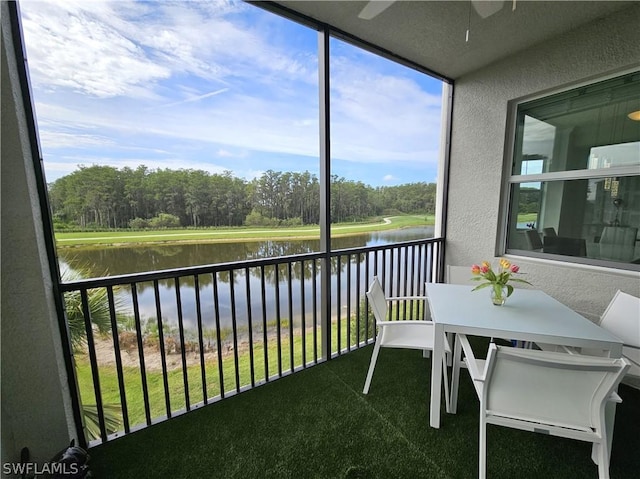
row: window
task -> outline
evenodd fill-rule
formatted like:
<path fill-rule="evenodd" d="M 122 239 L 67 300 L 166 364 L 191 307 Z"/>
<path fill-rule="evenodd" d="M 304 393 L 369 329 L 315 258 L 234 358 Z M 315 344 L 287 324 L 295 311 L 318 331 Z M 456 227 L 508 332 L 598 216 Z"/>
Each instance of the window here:
<path fill-rule="evenodd" d="M 630 74 L 517 105 L 514 150 L 511 174 L 508 179 L 509 193 L 509 208 L 506 249 L 508 253 L 522 254 L 634 270 L 640 270 L 640 122 L 637 118 L 640 107 L 640 71 Z"/>

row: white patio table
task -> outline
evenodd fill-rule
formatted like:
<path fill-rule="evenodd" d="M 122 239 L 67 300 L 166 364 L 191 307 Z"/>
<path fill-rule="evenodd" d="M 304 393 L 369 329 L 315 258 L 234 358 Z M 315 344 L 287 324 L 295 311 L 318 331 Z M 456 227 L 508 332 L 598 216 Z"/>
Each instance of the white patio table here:
<path fill-rule="evenodd" d="M 580 315 L 542 291 L 527 289 L 516 289 L 504 306 L 496 306 L 492 304 L 488 289 L 471 292 L 474 286 L 437 283 L 426 283 L 426 292 L 435 329 L 431 381 L 430 426 L 439 429 L 441 417 L 442 359 L 444 352 L 444 333 L 461 333 L 471 336 L 493 337 L 579 347 L 586 347 L 608 351 L 609 356 L 617 358 L 622 356 L 622 341 L 604 329 Z M 460 348 L 456 346 L 454 355 L 451 393 L 450 412 L 455 413 L 457 404 L 458 375 L 455 367 L 460 363 Z"/>

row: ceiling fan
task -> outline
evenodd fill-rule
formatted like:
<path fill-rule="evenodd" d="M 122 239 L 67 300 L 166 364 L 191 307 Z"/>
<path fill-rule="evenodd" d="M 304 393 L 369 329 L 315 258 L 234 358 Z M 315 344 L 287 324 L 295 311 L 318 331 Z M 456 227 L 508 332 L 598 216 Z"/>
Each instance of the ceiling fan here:
<path fill-rule="evenodd" d="M 380 14 L 397 1 L 398 0 L 370 0 L 364 7 L 359 14 L 358 17 L 365 20 L 371 20 Z M 469 0 L 478 14 L 484 19 L 496 13 L 503 8 L 505 1 L 503 0 L 496 1 L 476 0 Z M 513 0 L 513 11 L 515 8 L 516 0 Z"/>

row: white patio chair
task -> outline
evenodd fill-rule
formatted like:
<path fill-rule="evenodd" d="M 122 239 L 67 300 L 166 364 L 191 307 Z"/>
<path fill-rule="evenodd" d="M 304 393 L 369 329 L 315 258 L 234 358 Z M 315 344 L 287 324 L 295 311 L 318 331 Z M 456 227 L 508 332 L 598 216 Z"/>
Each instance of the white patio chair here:
<path fill-rule="evenodd" d="M 618 290 L 610 303 L 601 317 L 599 325 L 619 338 L 623 340 L 625 348 L 629 353 L 631 349 L 640 350 L 640 298 Z M 640 366 L 637 361 L 627 358 Z M 622 350 L 625 355 L 627 351 Z"/>
<path fill-rule="evenodd" d="M 623 381 L 639 389 L 640 377 L 640 298 L 618 290 L 602 315 L 598 324 L 623 341 L 623 356 L 632 363 L 631 367 Z M 583 348 L 580 352 L 584 354 L 597 355 L 602 354 L 598 351 L 587 350 Z"/>
<path fill-rule="evenodd" d="M 417 349 L 426 352 L 433 350 L 434 342 L 434 324 L 429 320 L 388 320 L 389 312 L 389 303 L 396 302 L 400 305 L 402 301 L 425 301 L 424 307 L 425 315 L 428 311 L 426 296 L 386 297 L 378 278 L 374 277 L 367 293 L 370 306 L 375 318 L 378 331 L 363 391 L 364 395 L 368 393 L 380 348 L 396 348 Z M 445 337 L 445 354 L 443 358 L 443 370 L 445 389 L 445 403 L 449 412 L 449 396 L 448 377 L 445 357 L 450 354 L 451 350 L 448 342 Z"/>
<path fill-rule="evenodd" d="M 617 359 L 503 347 L 490 343 L 486 361 L 476 359 L 466 336 L 459 335 L 470 374 L 480 402 L 479 475 L 481 479 L 486 478 L 486 425 L 491 424 L 590 442 L 596 446 L 597 453 L 593 458 L 598 465 L 598 472 L 601 479 L 609 477 L 609 463 L 608 436 L 613 430 L 613 425 L 605 423 L 605 406 L 609 400 L 621 401 L 614 391 L 630 365 L 624 358 Z"/>
<path fill-rule="evenodd" d="M 634 379 L 640 382 L 640 298 L 618 290 L 605 310 L 597 324 L 623 341 L 623 356 L 630 361 L 632 365 L 625 380 L 635 387 L 639 387 Z M 602 351 L 583 348 L 579 349 L 563 346 L 558 346 L 541 343 L 537 346 L 544 350 L 563 352 L 573 354 L 585 354 L 595 356 L 603 355 Z"/>

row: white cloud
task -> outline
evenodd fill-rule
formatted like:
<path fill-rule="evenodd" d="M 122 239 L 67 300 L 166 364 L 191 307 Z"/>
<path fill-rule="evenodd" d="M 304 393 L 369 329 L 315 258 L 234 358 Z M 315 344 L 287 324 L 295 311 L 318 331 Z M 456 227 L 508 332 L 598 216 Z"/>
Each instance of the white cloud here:
<path fill-rule="evenodd" d="M 23 11 L 26 41 L 31 62 L 32 77 L 39 88 L 38 97 L 47 92 L 56 94 L 39 100 L 51 102 L 49 106 L 38 105 L 38 116 L 46 120 L 65 121 L 69 126 L 84 129 L 109 129 L 123 133 L 141 133 L 253 147 L 261 149 L 263 145 L 291 145 L 291 125 L 297 132 L 313 125 L 307 118 L 317 116 L 317 109 L 300 114 L 291 110 L 284 112 L 278 98 L 290 94 L 285 86 L 299 74 L 307 81 L 307 68 L 297 59 L 260 37 L 257 30 L 228 22 L 219 14 L 235 9 L 256 9 L 241 2 L 158 2 L 134 3 L 113 2 L 27 2 Z M 237 83 L 238 87 L 224 105 L 215 104 L 216 109 L 176 108 L 164 114 L 144 110 L 162 107 L 177 107 L 228 92 L 229 87 L 204 90 L 200 87 L 213 80 L 227 84 Z M 282 91 L 270 91 L 270 102 L 250 97 L 263 94 L 255 80 Z M 302 152 L 310 142 L 305 139 L 289 148 L 289 152 Z M 254 85 L 248 89 L 241 83 L 252 81 Z M 301 113 L 305 107 L 303 102 L 296 102 Z M 108 97 L 122 97 L 107 103 Z M 283 86 L 277 78 L 285 79 Z"/>
<path fill-rule="evenodd" d="M 119 95 L 144 95 L 147 88 L 141 86 L 170 76 L 170 70 L 148 59 L 142 49 L 128 38 L 101 21 L 73 2 L 60 2 L 53 4 L 46 2 L 26 2 L 23 6 L 23 26 L 28 45 L 29 65 L 33 80 L 45 88 L 62 87 L 100 97 L 107 97 Z M 105 4 L 90 2 L 86 5 L 95 7 L 98 12 Z M 64 5 L 66 10 L 60 9 Z"/>
<path fill-rule="evenodd" d="M 148 168 L 153 170 L 158 169 L 189 169 L 206 171 L 212 174 L 221 174 L 228 170 L 227 166 L 217 165 L 209 162 L 201 161 L 195 161 L 183 158 L 150 159 L 145 157 L 138 157 L 116 158 L 108 156 L 104 157 L 94 156 L 65 156 L 62 161 L 49 161 L 47 165 L 47 181 L 50 182 L 60 177 L 73 172 L 80 166 L 90 166 L 94 165 L 109 166 L 120 169 L 127 167 L 134 169 L 143 164 Z"/>
<path fill-rule="evenodd" d="M 247 168 L 247 162 L 260 160 L 260 151 L 273 162 L 280 154 L 314 158 L 319 156 L 316 33 L 297 26 L 293 42 L 281 28 L 286 21 L 240 1 L 181 1 L 177 2 L 79 1 L 50 2 L 23 0 L 21 4 L 25 37 L 46 169 L 59 172 L 79 158 L 131 166 L 135 160 L 149 166 L 171 167 L 169 158 L 198 169 L 212 161 L 211 171 L 244 168 L 246 178 L 263 168 Z M 344 46 L 332 58 L 332 157 L 352 163 L 410 165 L 437 164 L 441 95 L 428 93 L 415 75 L 390 69 L 388 61 L 383 69 L 368 61 L 374 56 Z M 272 164 L 263 169 L 279 169 Z"/>
<path fill-rule="evenodd" d="M 40 134 L 40 140 L 50 148 L 102 148 L 115 146 L 115 142 L 110 138 L 104 136 L 85 134 L 70 133 L 48 129 L 41 129 Z"/>
<path fill-rule="evenodd" d="M 30 55 L 34 60 L 31 66 L 35 79 L 51 87 L 67 87 L 101 97 L 120 95 L 134 97 L 147 96 L 157 82 L 189 74 L 211 81 L 226 84 L 236 77 L 250 76 L 270 82 L 273 76 L 284 78 L 301 75 L 308 78 L 308 66 L 289 52 L 265 42 L 254 26 L 231 22 L 223 16 L 230 12 L 255 8 L 240 2 L 139 2 L 111 1 L 65 2 L 26 1 L 22 7 L 24 29 Z"/>
<path fill-rule="evenodd" d="M 160 106 L 160 108 L 175 106 L 186 103 L 193 102 L 208 98 L 228 91 L 228 88 L 224 88 L 196 96 L 191 96 L 184 100 L 163 105 Z"/>
<path fill-rule="evenodd" d="M 249 169 L 241 172 L 237 175 L 249 181 L 261 177 L 265 172 L 265 170 L 261 170 Z"/>
<path fill-rule="evenodd" d="M 345 57 L 334 60 L 332 91 L 333 120 L 332 125 L 332 149 L 337 156 L 348 161 L 377 162 L 400 161 L 437 163 L 440 128 L 440 116 L 441 98 L 439 93 L 430 95 L 414 79 L 381 72 L 371 67 L 366 61 L 354 62 Z"/>
<path fill-rule="evenodd" d="M 388 174 L 383 177 L 383 181 L 389 183 L 387 182 L 391 182 L 396 181 L 396 177 L 394 175 Z"/>
<path fill-rule="evenodd" d="M 220 158 L 245 158 L 248 156 L 248 152 L 246 150 L 242 150 L 238 152 L 233 152 L 225 149 L 221 149 L 216 152 L 216 156 Z"/>

